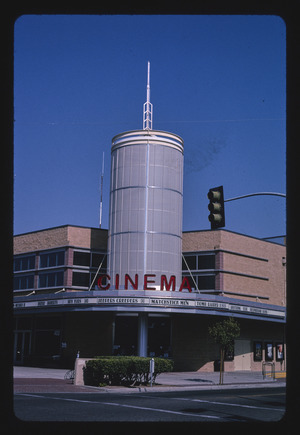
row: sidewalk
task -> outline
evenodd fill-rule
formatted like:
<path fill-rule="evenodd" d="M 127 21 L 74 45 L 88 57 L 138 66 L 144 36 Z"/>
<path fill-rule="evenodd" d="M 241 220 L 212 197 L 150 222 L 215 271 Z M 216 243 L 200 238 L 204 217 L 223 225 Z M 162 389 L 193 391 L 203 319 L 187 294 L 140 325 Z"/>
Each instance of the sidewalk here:
<path fill-rule="evenodd" d="M 29 367 L 14 367 L 14 386 L 15 392 L 86 392 L 127 392 L 157 392 L 193 389 L 199 389 L 203 390 L 208 389 L 228 388 L 269 387 L 285 386 L 285 378 L 274 379 L 268 378 L 263 379 L 262 372 L 238 371 L 240 372 L 225 372 L 222 386 L 219 385 L 219 372 L 175 372 L 163 373 L 157 376 L 155 384 L 151 387 L 138 386 L 133 388 L 123 387 L 104 387 L 76 386 L 69 380 L 64 379 L 67 369 L 61 369 L 35 368 Z"/>

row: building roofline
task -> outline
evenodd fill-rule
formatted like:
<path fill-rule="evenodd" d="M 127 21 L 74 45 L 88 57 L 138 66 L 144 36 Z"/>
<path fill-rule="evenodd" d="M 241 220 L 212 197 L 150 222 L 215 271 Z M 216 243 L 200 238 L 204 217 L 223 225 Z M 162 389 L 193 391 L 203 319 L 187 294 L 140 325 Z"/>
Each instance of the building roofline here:
<path fill-rule="evenodd" d="M 267 237 L 261 238 L 249 235 L 242 233 L 237 232 L 230 230 L 225 229 L 221 228 L 223 229 L 217 229 L 213 230 L 209 229 L 199 230 L 183 231 L 182 233 L 194 233 L 218 231 L 222 231 L 238 235 L 258 240 L 264 242 L 270 243 L 278 245 L 279 244 L 274 241 L 268 240 L 272 238 L 286 237 L 286 235 L 274 236 Z M 285 245 L 280 245 L 283 246 L 287 246 Z"/>
<path fill-rule="evenodd" d="M 270 240 L 271 238 L 275 239 L 281 237 L 286 237 L 286 235 L 274 236 L 267 237 L 261 238 L 237 232 L 231 230 L 223 229 L 209 230 L 211 229 L 203 229 L 201 230 L 192 230 L 182 231 L 182 234 L 191 233 L 199 233 L 217 231 L 222 231 L 246 237 L 268 243 L 270 243 L 278 245 L 279 244 L 274 241 Z M 23 236 L 24 235 L 36 233 L 46 231 L 62 228 L 67 227 L 79 228 L 95 230 L 107 232 L 108 230 L 109 229 L 79 225 L 67 224 L 63 224 L 65 225 L 61 225 L 28 232 L 18 234 L 14 234 L 13 237 Z M 283 246 L 287 246 L 285 245 L 280 245 Z"/>
<path fill-rule="evenodd" d="M 36 233 L 46 231 L 62 228 L 67 227 L 81 228 L 88 229 L 103 231 L 108 231 L 108 229 L 93 227 L 79 225 L 67 224 L 63 224 L 65 225 L 61 225 L 47 228 L 27 232 L 18 234 L 14 234 L 13 237 L 23 236 L 24 235 Z"/>

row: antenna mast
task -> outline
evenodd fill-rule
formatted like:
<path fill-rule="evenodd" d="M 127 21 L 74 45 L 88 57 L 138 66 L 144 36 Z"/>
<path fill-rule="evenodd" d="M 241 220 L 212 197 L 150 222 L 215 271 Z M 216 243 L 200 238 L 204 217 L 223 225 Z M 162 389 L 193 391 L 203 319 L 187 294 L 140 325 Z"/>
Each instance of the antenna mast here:
<path fill-rule="evenodd" d="M 104 153 L 103 151 L 102 168 L 101 176 L 100 189 L 100 209 L 99 224 L 99 228 L 101 228 L 102 222 L 102 203 L 103 187 L 104 169 Z"/>
<path fill-rule="evenodd" d="M 146 130 L 152 130 L 152 126 L 153 108 L 152 104 L 150 102 L 150 62 L 148 61 L 147 81 L 147 101 L 144 103 L 143 108 L 143 129 Z"/>

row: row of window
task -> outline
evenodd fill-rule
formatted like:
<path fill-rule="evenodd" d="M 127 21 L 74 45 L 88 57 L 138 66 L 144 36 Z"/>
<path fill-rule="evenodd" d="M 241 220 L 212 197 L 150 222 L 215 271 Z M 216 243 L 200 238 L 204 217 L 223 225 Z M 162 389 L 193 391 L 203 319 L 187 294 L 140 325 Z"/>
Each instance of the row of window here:
<path fill-rule="evenodd" d="M 193 271 L 198 270 L 202 270 L 207 269 L 205 270 L 215 269 L 215 254 L 211 254 L 185 255 L 184 253 L 184 257 L 182 260 L 182 270 L 189 270 Z"/>
<path fill-rule="evenodd" d="M 215 269 L 215 254 L 205 255 L 197 254 L 199 255 L 185 255 L 182 261 L 182 270 L 194 270 Z M 102 267 L 107 268 L 107 258 L 105 254 L 79 251 L 74 251 L 73 260 L 73 265 L 96 268 L 102 263 Z M 65 264 L 65 250 L 40 254 L 40 261 L 39 268 L 45 268 L 61 266 Z M 35 269 L 35 255 L 27 255 L 29 256 L 15 257 L 14 260 L 14 271 L 22 271 Z"/>
<path fill-rule="evenodd" d="M 78 251 L 74 251 L 73 256 L 73 264 L 75 265 L 96 268 L 102 263 L 102 267 L 107 268 L 107 259 L 105 254 L 98 253 L 94 253 Z M 55 251 L 56 252 L 44 253 L 40 254 L 39 268 L 45 268 L 61 266 L 65 264 L 65 250 Z M 35 255 L 31 254 L 31 255 L 16 257 L 14 259 L 14 270 L 15 272 L 35 269 Z"/>
<path fill-rule="evenodd" d="M 74 251 L 73 262 L 74 265 L 81 266 L 96 268 L 98 268 L 101 263 L 101 268 L 106 268 L 107 266 L 107 258 L 106 254 L 96 253 L 83 252 L 79 251 Z"/>
<path fill-rule="evenodd" d="M 64 265 L 65 261 L 65 253 L 64 249 L 59 251 L 53 252 L 40 254 L 39 268 L 55 267 Z M 15 257 L 14 260 L 14 270 L 15 272 L 35 269 L 35 255 L 32 254 L 27 256 Z"/>
<path fill-rule="evenodd" d="M 101 272 L 107 269 L 107 256 L 102 253 L 93 253 L 81 251 L 74 251 L 73 256 L 73 265 L 82 267 L 97 268 L 101 265 Z M 198 254 L 196 255 L 185 255 L 182 265 L 182 271 L 213 270 L 215 267 L 215 254 Z M 52 272 L 39 273 L 38 284 L 38 288 L 42 288 L 63 286 L 64 276 L 63 270 L 50 271 Z M 63 266 L 65 262 L 65 250 L 61 250 L 53 252 L 45 253 L 40 254 L 40 268 L 46 268 Z M 209 275 L 200 275 L 192 277 L 186 273 L 183 274 L 188 277 L 191 287 L 195 289 L 195 282 L 199 290 L 215 290 L 215 277 L 213 274 Z M 16 274 L 14 277 L 14 290 L 25 290 L 34 288 L 34 274 Z M 14 262 L 14 271 L 23 271 L 35 269 L 35 255 L 31 255 L 19 257 L 15 257 Z M 72 285 L 78 287 L 89 287 L 95 276 L 95 273 L 86 273 L 73 271 Z"/>
<path fill-rule="evenodd" d="M 63 286 L 64 274 L 63 270 L 59 271 L 51 272 L 47 273 L 43 273 L 39 275 L 38 288 L 50 287 L 54 287 Z M 25 275 L 17 275 L 14 277 L 14 281 L 13 285 L 15 290 L 25 290 L 34 288 L 34 274 L 27 274 Z"/>

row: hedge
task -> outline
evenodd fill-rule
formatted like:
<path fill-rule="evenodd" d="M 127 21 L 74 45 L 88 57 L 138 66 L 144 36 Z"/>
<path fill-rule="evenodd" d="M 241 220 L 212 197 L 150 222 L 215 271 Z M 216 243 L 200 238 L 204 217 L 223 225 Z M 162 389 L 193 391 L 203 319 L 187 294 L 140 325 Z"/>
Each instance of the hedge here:
<path fill-rule="evenodd" d="M 147 384 L 150 383 L 150 362 L 151 358 L 144 357 L 124 356 L 103 356 L 87 361 L 83 369 L 84 373 L 84 384 L 93 386 L 116 385 Z M 155 363 L 152 381 L 154 383 L 157 376 L 161 373 L 171 371 L 173 370 L 173 361 L 169 359 L 158 358 L 154 358 Z"/>

